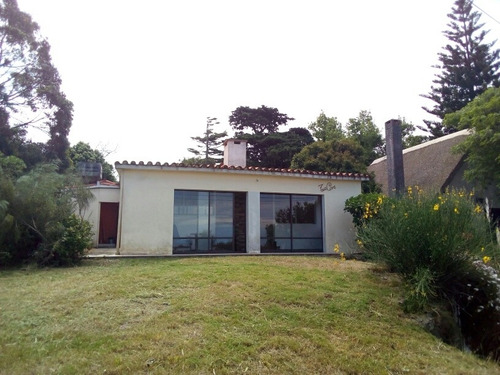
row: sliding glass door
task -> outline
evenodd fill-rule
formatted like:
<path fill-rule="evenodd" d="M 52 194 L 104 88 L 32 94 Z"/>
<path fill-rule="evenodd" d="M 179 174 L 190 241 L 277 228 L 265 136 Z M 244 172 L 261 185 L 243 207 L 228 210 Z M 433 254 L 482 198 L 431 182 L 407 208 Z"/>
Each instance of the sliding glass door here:
<path fill-rule="evenodd" d="M 176 190 L 174 194 L 174 224 L 173 253 L 180 253 L 245 252 L 246 206 L 246 194 L 234 192 L 197 191 L 183 190 Z"/>
<path fill-rule="evenodd" d="M 260 206 L 261 218 L 260 222 L 261 244 L 261 252 L 323 252 L 323 245 L 321 196 L 308 195 L 273 194 L 267 193 L 262 193 L 260 197 Z"/>

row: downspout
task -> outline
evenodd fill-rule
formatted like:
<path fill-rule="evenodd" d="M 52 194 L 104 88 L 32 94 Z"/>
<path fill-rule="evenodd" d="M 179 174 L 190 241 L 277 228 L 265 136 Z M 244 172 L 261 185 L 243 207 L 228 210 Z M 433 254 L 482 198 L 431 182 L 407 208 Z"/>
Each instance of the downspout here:
<path fill-rule="evenodd" d="M 120 255 L 121 242 L 122 224 L 123 206 L 124 184 L 123 185 L 124 178 L 124 174 L 122 173 L 117 169 L 119 176 L 120 189 L 119 210 L 118 225 L 117 232 L 116 251 L 116 255 Z"/>

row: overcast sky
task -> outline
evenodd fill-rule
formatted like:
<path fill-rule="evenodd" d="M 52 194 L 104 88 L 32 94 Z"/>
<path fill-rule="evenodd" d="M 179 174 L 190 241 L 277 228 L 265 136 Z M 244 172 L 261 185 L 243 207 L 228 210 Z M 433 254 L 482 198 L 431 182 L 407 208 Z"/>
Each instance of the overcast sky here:
<path fill-rule="evenodd" d="M 388 119 L 402 117 L 418 126 L 429 116 L 421 109 L 422 105 L 433 106 L 431 102 L 419 96 L 429 91 L 436 70 L 430 67 L 438 62 L 437 55 L 446 42 L 443 34 L 454 0 L 336 0 L 240 0 L 84 0 L 18 0 L 20 9 L 32 15 L 52 47 L 52 59 L 62 78 L 63 90 L 74 105 L 74 118 L 70 136 L 71 145 L 83 140 L 93 147 L 115 151 L 107 158 L 109 162 L 126 160 L 173 162 L 192 155 L 186 149 L 194 145 L 190 138 L 204 133 L 207 116 L 217 117 L 221 123 L 216 130 L 230 130 L 227 117 L 239 106 L 271 106 L 294 118 L 289 127 L 307 127 L 323 110 L 327 116 L 337 117 L 343 124 L 362 110 L 369 110 L 381 130 Z M 500 0 L 476 0 L 475 4 L 500 21 Z M 500 25 L 483 13 L 482 19 L 491 39 L 500 38 Z"/>

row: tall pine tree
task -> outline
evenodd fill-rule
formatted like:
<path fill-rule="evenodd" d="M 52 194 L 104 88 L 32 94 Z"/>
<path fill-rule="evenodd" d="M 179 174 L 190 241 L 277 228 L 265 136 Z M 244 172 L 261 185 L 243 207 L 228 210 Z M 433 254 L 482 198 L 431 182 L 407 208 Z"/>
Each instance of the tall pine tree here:
<path fill-rule="evenodd" d="M 213 127 L 219 123 L 215 117 L 207 117 L 206 130 L 202 137 L 190 137 L 199 144 L 197 144 L 196 148 L 189 148 L 188 151 L 196 155 L 196 160 L 205 163 L 214 163 L 222 161 L 223 150 L 221 148 L 223 141 L 227 136 L 227 132 L 225 131 L 220 133 L 214 132 Z"/>
<path fill-rule="evenodd" d="M 469 0 L 456 0 L 451 12 L 448 16 L 451 20 L 447 25 L 449 29 L 443 32 L 450 42 L 443 49 L 444 51 L 438 54 L 440 64 L 434 67 L 442 70 L 434 80 L 429 93 L 422 96 L 431 100 L 435 103 L 432 108 L 422 107 L 426 111 L 443 121 L 445 115 L 459 110 L 490 86 L 499 87 L 499 72 L 500 62 L 499 58 L 500 50 L 493 49 L 494 43 L 486 43 L 484 39 L 488 31 L 481 30 L 484 25 L 479 23 L 481 14 L 473 10 L 473 2 Z M 447 127 L 443 126 L 442 121 L 430 120 L 424 120 L 425 126 L 420 129 L 430 132 L 432 138 L 455 132 L 456 128 L 452 126 Z"/>

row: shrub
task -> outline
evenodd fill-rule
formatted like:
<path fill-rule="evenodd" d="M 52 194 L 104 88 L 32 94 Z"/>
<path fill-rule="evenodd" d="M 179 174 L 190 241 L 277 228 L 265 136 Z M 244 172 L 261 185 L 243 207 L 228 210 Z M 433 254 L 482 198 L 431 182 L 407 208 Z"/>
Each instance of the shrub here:
<path fill-rule="evenodd" d="M 377 220 L 373 220 L 360 227 L 358 235 L 367 250 L 365 254 L 373 259 L 386 262 L 392 270 L 402 274 L 407 279 L 413 277 L 417 269 L 429 267 L 434 278 L 445 280 L 450 275 L 469 270 L 473 260 L 489 257 L 493 264 L 498 261 L 498 248 L 493 242 L 492 231 L 481 207 L 473 203 L 472 197 L 461 191 L 453 191 L 442 194 L 427 194 L 416 188 L 409 188 L 408 193 L 399 199 L 382 203 L 377 213 Z"/>
<path fill-rule="evenodd" d="M 360 227 L 364 224 L 369 220 L 377 217 L 383 203 L 385 201 L 387 202 L 388 197 L 378 193 L 368 193 L 362 194 L 352 197 L 346 200 L 345 205 L 344 211 L 350 213 L 353 218 L 353 222 L 356 227 Z"/>
<path fill-rule="evenodd" d="M 65 232 L 67 225 L 63 223 L 73 212 L 77 212 L 86 206 L 91 197 L 91 193 L 83 184 L 80 177 L 69 173 L 64 175 L 57 173 L 57 164 L 39 165 L 27 173 L 14 170 L 15 163 L 8 164 L 10 169 L 5 168 L 5 159 L 0 156 L 0 202 L 4 202 L 0 208 L 0 265 L 14 265 L 35 260 L 45 259 L 45 255 L 50 254 L 56 243 Z"/>
<path fill-rule="evenodd" d="M 421 310 L 434 300 L 446 301 L 460 323 L 467 344 L 486 355 L 499 356 L 499 340 L 485 346 L 486 329 L 479 329 L 479 323 L 470 317 L 476 317 L 481 321 L 485 319 L 484 312 L 488 311 L 489 324 L 500 327 L 500 313 L 499 284 L 492 275 L 496 275 L 494 268 L 498 269 L 499 249 L 483 209 L 472 200 L 473 196 L 462 191 L 448 191 L 442 194 L 427 194 L 416 188 L 408 188 L 408 192 L 398 200 L 384 201 L 377 210 L 376 220 L 364 220 L 358 230 L 358 236 L 364 247 L 364 253 L 368 258 L 386 263 L 392 271 L 400 273 L 405 280 L 408 290 L 404 304 L 406 311 Z"/>
<path fill-rule="evenodd" d="M 54 235 L 57 239 L 52 246 L 44 245 L 35 253 L 35 258 L 40 265 L 61 266 L 72 266 L 78 264 L 85 253 L 92 245 L 92 232 L 90 223 L 74 214 L 72 214 L 61 223 L 61 225 L 56 225 L 54 229 Z"/>

